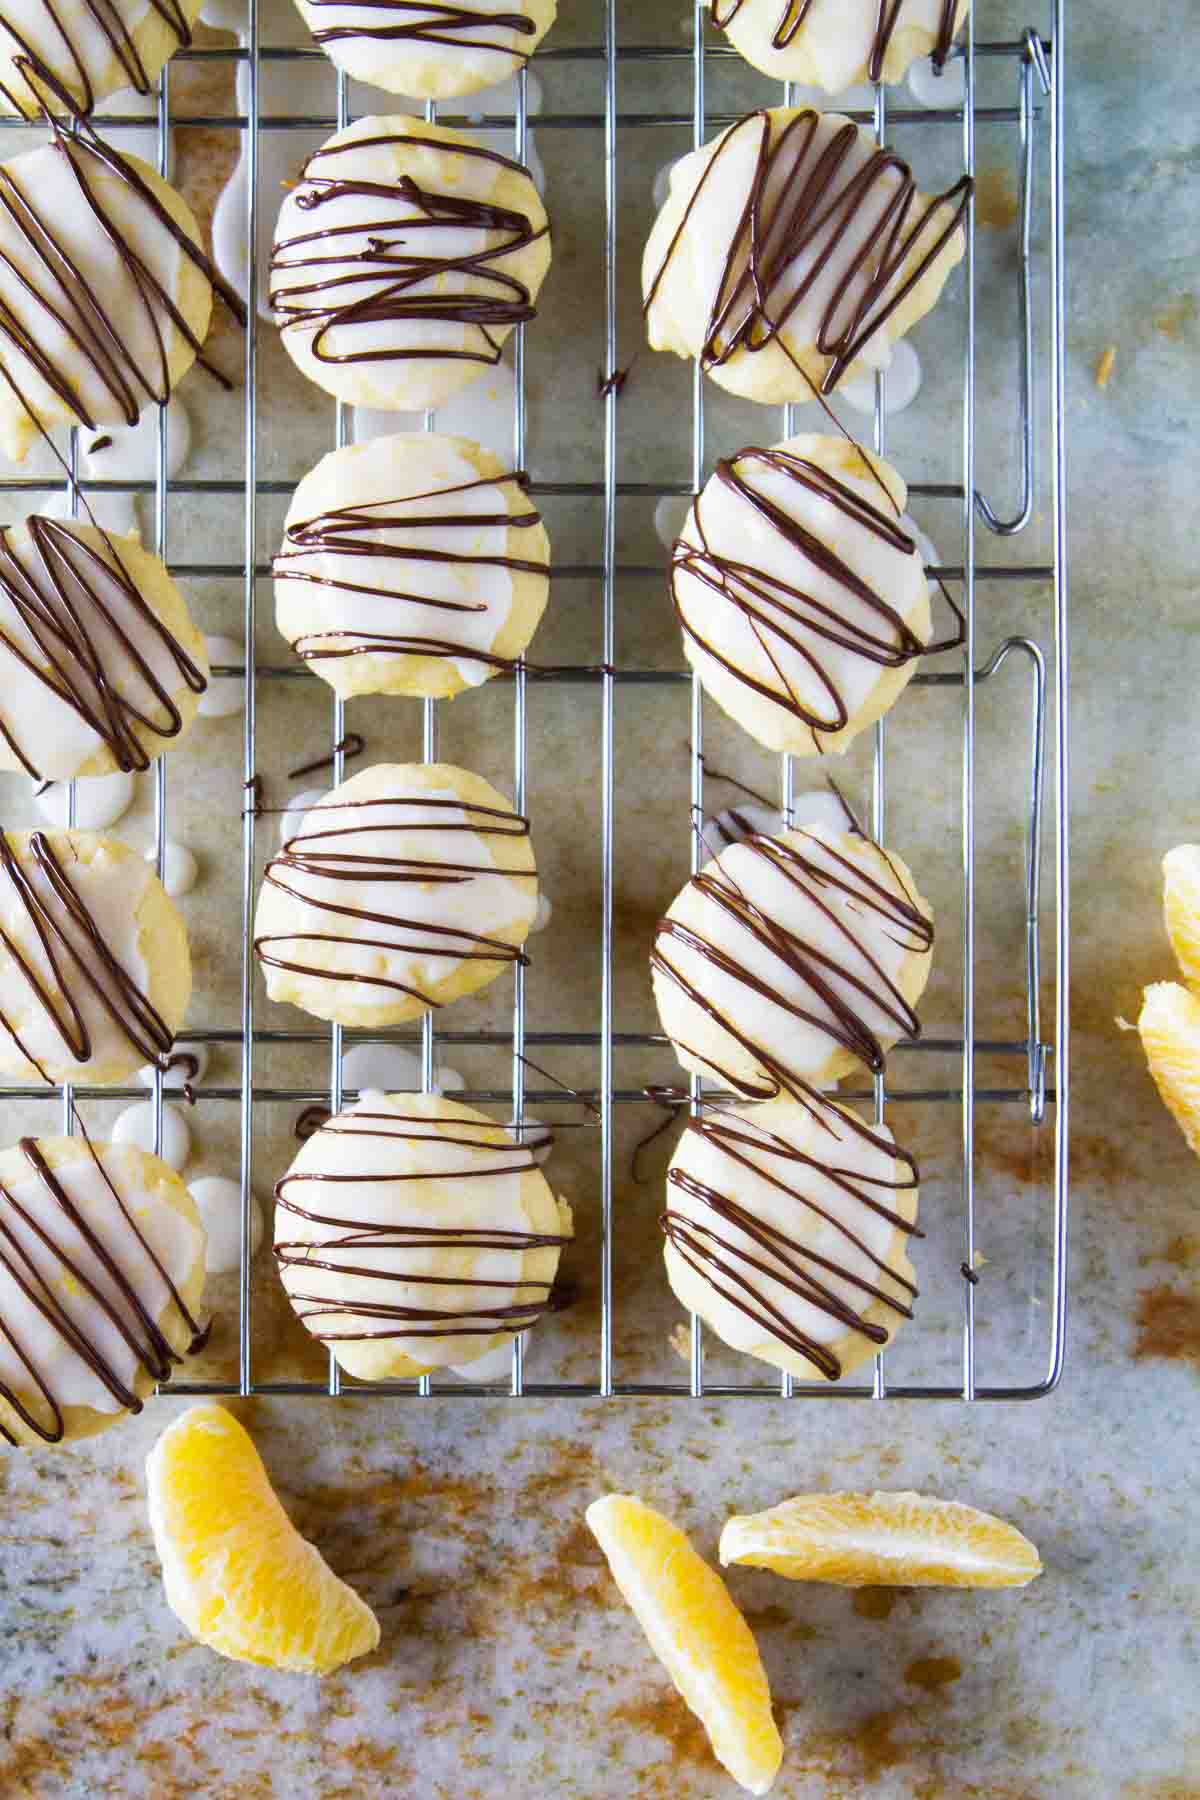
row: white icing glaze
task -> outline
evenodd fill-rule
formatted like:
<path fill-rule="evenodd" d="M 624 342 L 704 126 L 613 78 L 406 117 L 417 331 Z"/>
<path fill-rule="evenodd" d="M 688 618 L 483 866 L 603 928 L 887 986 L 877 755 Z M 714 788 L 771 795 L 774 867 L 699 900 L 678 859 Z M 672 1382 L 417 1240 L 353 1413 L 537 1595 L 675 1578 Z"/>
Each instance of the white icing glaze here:
<path fill-rule="evenodd" d="M 335 63 L 356 80 L 386 88 L 390 92 L 422 98 L 449 99 L 499 85 L 532 52 L 547 24 L 545 6 L 525 0 L 465 0 L 456 0 L 456 5 L 479 16 L 468 30 L 444 32 L 449 41 L 386 41 L 377 36 L 360 35 L 328 41 L 321 46 Z M 368 33 L 392 26 L 435 24 L 446 15 L 441 7 L 416 7 L 404 16 L 362 0 L 362 4 L 306 4 L 301 0 L 300 10 L 314 36 L 335 30 Z M 489 15 L 522 16 L 539 26 L 536 35 L 518 30 L 503 22 L 489 22 Z"/>
<path fill-rule="evenodd" d="M 164 888 L 171 898 L 178 898 L 188 893 L 195 885 L 198 875 L 198 864 L 194 853 L 185 846 L 168 839 L 164 845 L 163 873 L 162 878 Z M 153 846 L 145 852 L 145 860 L 153 867 L 156 863 L 156 851 Z"/>
<path fill-rule="evenodd" d="M 739 799 L 733 806 L 706 820 L 702 832 L 702 840 L 709 856 L 716 858 L 731 843 L 756 833 L 769 836 L 777 835 L 783 828 L 784 823 L 778 811 L 750 799 Z"/>
<path fill-rule="evenodd" d="M 670 550 L 682 532 L 691 509 L 692 501 L 685 496 L 666 496 L 659 500 L 655 509 L 654 521 L 656 534 L 666 549 Z"/>
<path fill-rule="evenodd" d="M 880 0 L 814 0 L 799 32 L 793 37 L 793 45 L 804 52 L 809 67 L 827 94 L 839 94 L 860 77 L 869 61 L 879 22 Z M 764 58 L 769 56 L 772 36 L 790 10 L 785 0 L 747 0 L 740 14 L 735 16 L 731 36 L 742 42 L 748 55 L 750 32 L 761 45 Z M 917 28 L 936 40 L 942 16 L 943 0 L 902 0 L 897 35 Z"/>
<path fill-rule="evenodd" d="M 918 58 L 907 71 L 907 84 L 913 96 L 921 105 L 934 110 L 959 107 L 964 103 L 966 87 L 966 63 L 962 56 L 952 56 L 939 75 L 931 57 Z"/>
<path fill-rule="evenodd" d="M 418 1053 L 402 1045 L 382 1043 L 355 1044 L 344 1052 L 342 1062 L 343 1085 L 348 1089 L 360 1091 L 364 1096 L 369 1092 L 415 1092 L 421 1088 L 421 1060 Z"/>
<path fill-rule="evenodd" d="M 55 1169 L 54 1176 L 138 1295 L 147 1313 L 157 1321 L 170 1301 L 169 1287 L 138 1239 L 139 1232 L 177 1290 L 183 1288 L 202 1246 L 195 1226 L 161 1199 L 153 1200 L 128 1173 L 126 1160 L 108 1144 L 96 1143 L 95 1152 L 137 1228 L 131 1229 L 103 1176 L 89 1157 Z M 129 1309 L 100 1254 L 90 1246 L 34 1173 L 27 1178 L 6 1185 L 8 1194 L 46 1232 L 55 1248 L 49 1248 L 0 1194 L 0 1212 L 9 1236 L 4 1249 L 11 1255 L 14 1242 L 36 1268 L 83 1337 L 97 1349 L 127 1389 L 141 1366 L 120 1332 L 78 1278 L 84 1275 L 114 1308 L 138 1340 L 144 1341 L 144 1330 Z M 122 1409 L 72 1345 L 58 1331 L 52 1331 L 0 1262 L 0 1315 L 6 1327 L 0 1334 L 0 1381 L 9 1388 L 26 1389 L 30 1380 L 9 1339 L 25 1346 L 61 1406 L 86 1406 L 111 1415 Z M 79 1275 L 66 1266 L 67 1258 Z"/>
<path fill-rule="evenodd" d="M 198 712 L 204 717 L 226 717 L 241 711 L 245 703 L 245 679 L 240 676 L 212 676 L 198 703 Z M 243 642 L 227 636 L 215 635 L 204 638 L 210 667 L 218 665 L 235 666 L 243 664 L 245 653 Z"/>
<path fill-rule="evenodd" d="M 27 58 L 55 74 L 65 84 L 90 86 L 95 95 L 107 91 L 106 77 L 115 58 L 110 34 L 103 29 L 93 9 L 79 0 L 54 0 L 53 8 L 43 0 L 5 0 L 3 16 L 0 20 L 0 54 L 4 59 Z M 119 22 L 119 28 L 132 34 L 149 11 L 149 0 L 108 0 L 103 10 Z M 5 68 L 3 78 L 23 107 L 31 102 L 28 88 L 16 71 Z"/>
<path fill-rule="evenodd" d="M 211 1274 L 223 1274 L 240 1267 L 242 1242 L 240 1186 L 226 1177 L 200 1177 L 188 1185 L 206 1234 L 206 1271 Z M 256 1256 L 261 1243 L 263 1230 L 262 1209 L 257 1196 L 251 1191 L 249 1199 L 250 1225 L 250 1257 Z"/>
<path fill-rule="evenodd" d="M 133 803 L 135 792 L 135 778 L 129 771 L 115 771 L 107 775 L 87 778 L 76 782 L 74 824 L 78 829 L 103 830 L 121 818 Z M 69 783 L 57 780 L 42 792 L 33 787 L 34 800 L 40 813 L 54 826 L 67 826 L 69 807 Z"/>
<path fill-rule="evenodd" d="M 173 1068 L 163 1072 L 163 1091 L 181 1091 L 185 1084 L 194 1086 L 202 1081 L 207 1071 L 210 1059 L 209 1046 L 204 1042 L 177 1038 L 171 1055 L 186 1055 L 196 1060 L 197 1067 L 192 1073 L 189 1068 Z M 141 1086 L 152 1089 L 154 1085 L 154 1068 L 150 1065 L 143 1065 L 136 1074 Z"/>
<path fill-rule="evenodd" d="M 893 347 L 883 386 L 883 405 L 886 416 L 898 414 L 910 406 L 919 393 L 923 378 L 919 356 L 907 339 L 901 339 Z M 873 376 L 846 376 L 838 387 L 838 395 L 856 410 L 873 416 L 875 404 L 875 384 Z"/>
<path fill-rule="evenodd" d="M 306 814 L 324 799 L 326 790 L 306 789 L 290 797 L 285 808 L 279 815 L 279 840 L 281 847 L 299 832 Z"/>
<path fill-rule="evenodd" d="M 189 1128 L 180 1109 L 168 1101 L 162 1106 L 162 1136 L 160 1148 L 155 1153 L 154 1140 L 154 1101 L 134 1102 L 119 1114 L 112 1128 L 113 1143 L 131 1146 L 159 1156 L 169 1167 L 178 1172 L 187 1164 L 191 1150 L 191 1136 Z"/>
<path fill-rule="evenodd" d="M 470 1383 L 491 1383 L 506 1381 L 511 1375 L 514 1340 L 497 1346 L 473 1362 L 465 1362 L 450 1366 L 446 1372 Z M 519 1334 L 522 1345 L 528 1348 L 533 1335 L 530 1330 Z"/>
<path fill-rule="evenodd" d="M 549 899 L 544 892 L 539 892 L 537 906 L 532 922 L 529 927 L 529 935 L 534 935 L 546 929 L 550 924 L 553 913 L 553 906 Z"/>

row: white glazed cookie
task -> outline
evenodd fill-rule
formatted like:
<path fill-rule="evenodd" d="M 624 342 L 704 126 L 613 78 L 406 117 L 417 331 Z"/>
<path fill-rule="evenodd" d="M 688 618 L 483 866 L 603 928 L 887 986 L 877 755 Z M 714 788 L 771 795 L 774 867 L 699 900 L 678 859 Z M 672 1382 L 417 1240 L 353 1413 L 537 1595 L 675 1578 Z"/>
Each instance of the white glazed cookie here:
<path fill-rule="evenodd" d="M 684 1067 L 754 1100 L 801 1093 L 858 1069 L 880 1070 L 886 1050 L 901 1037 L 920 1034 L 914 1008 L 929 974 L 933 936 L 932 916 L 903 861 L 859 833 L 816 827 L 735 842 L 691 878 L 658 925 L 650 964 L 661 1023 Z"/>
<path fill-rule="evenodd" d="M 762 1106 L 709 1108 L 687 1123 L 667 1174 L 664 1254 L 669 1283 L 683 1306 L 701 1316 L 725 1343 L 799 1377 L 837 1379 L 883 1348 L 910 1312 L 917 1292 L 906 1246 L 917 1220 L 917 1166 L 884 1125 L 870 1126 L 848 1107 L 816 1095 L 799 1102 L 785 1095 Z"/>
<path fill-rule="evenodd" d="M 918 192 L 909 167 L 890 150 L 878 148 L 870 131 L 835 113 L 779 108 L 750 114 L 673 166 L 667 200 L 655 222 L 643 257 L 643 289 L 650 345 L 698 360 L 716 382 L 738 395 L 764 402 L 803 401 L 834 388 L 847 372 L 860 374 L 887 367 L 892 347 L 935 303 L 952 268 L 965 252 L 960 221 L 970 188 L 966 178 L 933 200 Z"/>
<path fill-rule="evenodd" d="M 537 877 L 528 824 L 484 779 L 448 764 L 380 765 L 361 771 L 314 806 L 266 868 L 256 915 L 254 945 L 272 999 L 291 1002 L 318 1017 L 361 1028 L 396 1025 L 479 990 L 518 960 L 537 908 Z"/>
<path fill-rule="evenodd" d="M 558 0 L 371 0 L 297 0 L 298 9 L 314 38 L 338 67 L 355 79 L 396 94 L 438 100 L 470 94 L 505 80 L 523 68 L 554 21 Z"/>
<path fill-rule="evenodd" d="M 286 348 L 298 367 L 318 385 L 345 402 L 388 411 L 436 407 L 500 358 L 504 342 L 516 323 L 535 317 L 534 303 L 550 262 L 549 228 L 541 201 L 526 168 L 454 131 L 410 116 L 371 117 L 356 120 L 309 156 L 280 210 L 271 265 L 270 299 Z"/>
<path fill-rule="evenodd" d="M 192 991 L 187 932 L 178 912 L 143 857 L 116 838 L 89 832 L 58 830 L 47 832 L 0 832 L 0 1078 L 118 1085 L 144 1064 L 167 1057 Z"/>
<path fill-rule="evenodd" d="M 40 430 L 59 424 L 131 424 L 152 401 L 165 401 L 192 363 L 209 327 L 212 289 L 195 219 L 186 203 L 148 164 L 133 156 L 119 156 L 95 137 L 58 135 L 50 142 L 0 164 L 0 450 L 19 462 Z M 175 239 L 177 229 L 192 247 L 194 256 Z"/>
<path fill-rule="evenodd" d="M 916 544 L 899 523 L 908 496 L 904 482 L 890 465 L 845 439 L 801 435 L 769 449 L 750 448 L 720 462 L 691 510 L 672 554 L 671 589 L 688 659 L 712 698 L 767 749 L 801 755 L 839 751 L 890 708 L 908 683 L 931 636 L 928 584 Z"/>
<path fill-rule="evenodd" d="M 276 1189 L 275 1252 L 282 1280 L 299 1318 L 316 1338 L 328 1344 L 347 1373 L 368 1380 L 404 1378 L 477 1361 L 528 1328 L 547 1310 L 561 1248 L 572 1236 L 570 1207 L 554 1197 L 528 1146 L 515 1144 L 507 1129 L 472 1108 L 437 1095 L 371 1092 L 323 1125 L 306 1141 Z"/>
<path fill-rule="evenodd" d="M 105 775 L 117 770 L 144 770 L 158 753 L 181 742 L 192 722 L 209 673 L 204 640 L 193 624 L 184 601 L 162 562 L 142 548 L 136 535 L 118 536 L 81 520 L 64 521 L 33 515 L 15 527 L 0 527 L 0 769 L 21 770 L 39 780 Z"/>
<path fill-rule="evenodd" d="M 330 453 L 299 483 L 286 519 L 283 545 L 274 562 L 277 627 L 295 651 L 345 699 L 364 692 L 449 697 L 485 681 L 521 656 L 541 618 L 548 592 L 549 543 L 536 510 L 526 495 L 524 477 L 509 471 L 488 451 L 466 439 L 420 433 L 371 439 Z"/>
<path fill-rule="evenodd" d="M 836 94 L 865 80 L 898 83 L 915 60 L 930 55 L 943 63 L 969 11 L 969 0 L 711 0 L 713 20 L 749 63 L 775 80 L 794 82 Z"/>
<path fill-rule="evenodd" d="M 155 1383 L 165 1381 L 200 1336 L 198 1314 L 205 1278 L 205 1236 L 192 1200 L 180 1179 L 158 1158 L 135 1148 L 90 1140 L 82 1136 L 28 1139 L 0 1153 L 0 1437 L 14 1444 L 33 1445 L 79 1440 L 103 1431 L 127 1413 L 138 1411 Z"/>
<path fill-rule="evenodd" d="M 129 88 L 149 95 L 162 68 L 177 49 L 191 44 L 191 28 L 201 9 L 198 0 L 60 0 L 4 0 L 0 10 L 0 110 L 37 118 L 44 106 L 53 113 L 88 112 L 110 95 Z"/>

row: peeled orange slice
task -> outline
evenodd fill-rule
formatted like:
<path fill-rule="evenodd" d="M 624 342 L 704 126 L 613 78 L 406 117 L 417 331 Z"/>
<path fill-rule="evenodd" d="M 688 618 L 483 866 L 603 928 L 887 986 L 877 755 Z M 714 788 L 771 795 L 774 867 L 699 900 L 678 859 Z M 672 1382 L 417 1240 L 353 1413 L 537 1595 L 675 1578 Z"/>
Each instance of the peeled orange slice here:
<path fill-rule="evenodd" d="M 1167 932 L 1185 981 L 1194 990 L 1200 991 L 1200 845 L 1182 845 L 1168 852 L 1163 859 L 1164 895 L 1164 915 Z"/>
<path fill-rule="evenodd" d="M 1138 1027 L 1151 1074 L 1162 1098 L 1179 1125 L 1191 1149 L 1200 1155 L 1200 1000 L 1177 983 L 1162 982 L 1146 987 Z"/>
<path fill-rule="evenodd" d="M 756 1796 L 767 1793 L 782 1760 L 782 1743 L 772 1715 L 768 1684 L 753 1635 L 719 1575 L 702 1559 L 679 1528 L 634 1496 L 611 1494 L 588 1506 L 586 1520 L 606 1555 L 615 1580 L 681 1695 L 704 1726 L 718 1759 L 741 1786 Z"/>
<path fill-rule="evenodd" d="M 377 1619 L 357 1594 L 331 1571 L 317 1550 L 300 1535 L 280 1504 L 250 1436 L 228 1410 L 212 1403 L 189 1408 L 160 1436 L 147 1461 L 149 1514 L 169 1605 L 192 1635 L 226 1657 L 288 1670 L 325 1673 L 375 1648 L 380 1636 Z"/>
<path fill-rule="evenodd" d="M 770 1569 L 789 1578 L 853 1586 L 880 1585 L 978 1587 L 994 1588 L 1024 1585 L 1042 1572 L 1037 1550 L 1017 1529 L 994 1516 L 971 1507 L 910 1492 L 865 1494 L 841 1492 L 798 1496 L 760 1514 L 730 1517 L 722 1533 L 719 1553 L 722 1564 L 743 1564 Z"/>

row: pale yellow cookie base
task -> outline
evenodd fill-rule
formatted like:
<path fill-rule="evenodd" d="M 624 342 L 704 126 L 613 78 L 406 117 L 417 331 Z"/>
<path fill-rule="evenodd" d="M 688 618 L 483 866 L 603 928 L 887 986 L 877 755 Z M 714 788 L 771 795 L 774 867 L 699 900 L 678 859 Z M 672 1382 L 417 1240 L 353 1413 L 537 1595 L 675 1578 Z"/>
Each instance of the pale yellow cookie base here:
<path fill-rule="evenodd" d="M 475 55 L 469 63 L 461 50 L 426 42 L 394 43 L 368 36 L 341 39 L 321 46 L 334 64 L 352 78 L 397 95 L 438 101 L 467 95 L 503 82 L 519 71 L 525 55 L 532 55 L 556 18 L 558 0 L 517 0 L 499 10 L 522 14 L 533 22 L 536 31 L 521 39 L 523 56 L 516 57 L 495 50 Z M 301 0 L 296 0 L 297 10 L 314 36 L 329 23 L 327 9 L 318 9 Z"/>
<path fill-rule="evenodd" d="M 728 39 L 750 65 L 779 82 L 792 81 L 807 87 L 826 88 L 819 66 L 810 51 L 808 36 L 802 25 L 788 46 L 776 49 L 771 40 L 778 27 L 786 0 L 745 0 L 743 5 L 724 30 Z M 892 35 L 883 63 L 882 78 L 887 85 L 900 82 L 913 62 L 931 54 L 937 42 L 937 34 L 922 27 L 901 24 Z M 844 86 L 855 86 L 869 79 L 866 57 Z M 955 33 L 966 20 L 971 0 L 958 0 Z"/>
<path fill-rule="evenodd" d="M 197 1254 L 183 1282 L 176 1284 L 182 1303 L 193 1319 L 197 1319 L 205 1284 L 205 1234 L 190 1193 L 180 1177 L 160 1159 L 131 1146 L 110 1146 L 94 1140 L 94 1148 L 117 1158 L 120 1178 L 146 1198 L 146 1205 L 166 1205 L 186 1219 L 197 1231 Z M 125 1410 L 107 1412 L 84 1406 L 63 1407 L 64 1442 L 75 1442 L 98 1435 L 129 1416 Z M 82 1138 L 37 1138 L 37 1144 L 51 1170 L 57 1170 L 91 1158 Z M 170 1299 L 156 1323 L 176 1354 L 185 1354 L 192 1334 L 174 1301 Z M 7 1401 L 0 1397 L 0 1424 L 24 1446 L 46 1449 L 45 1440 L 26 1426 Z M 0 1151 L 0 1184 L 8 1185 L 27 1179 L 31 1169 L 18 1145 Z M 18 1390 L 17 1397 L 34 1417 L 51 1423 L 43 1396 L 36 1387 Z M 131 1385 L 142 1400 L 148 1397 L 156 1384 L 140 1366 Z M 36 1365 L 37 1345 L 29 1347 Z"/>

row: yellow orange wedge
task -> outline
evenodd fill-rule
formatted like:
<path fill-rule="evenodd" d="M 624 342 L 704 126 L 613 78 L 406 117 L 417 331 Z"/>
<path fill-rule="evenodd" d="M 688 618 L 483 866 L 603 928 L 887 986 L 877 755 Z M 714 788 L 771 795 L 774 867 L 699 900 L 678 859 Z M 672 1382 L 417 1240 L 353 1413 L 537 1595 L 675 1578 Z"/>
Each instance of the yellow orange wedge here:
<path fill-rule="evenodd" d="M 585 1518 L 606 1555 L 615 1580 L 681 1695 L 705 1727 L 717 1758 L 741 1786 L 756 1796 L 767 1793 L 782 1760 L 782 1743 L 772 1715 L 768 1683 L 753 1635 L 719 1575 L 697 1554 L 684 1533 L 669 1520 L 634 1496 L 611 1494 L 589 1505 Z"/>
<path fill-rule="evenodd" d="M 767 1568 L 788 1578 L 853 1586 L 880 1585 L 978 1587 L 994 1588 L 1024 1585 L 1042 1572 L 1037 1549 L 1012 1525 L 970 1506 L 911 1493 L 836 1493 L 797 1496 L 763 1513 L 730 1517 L 721 1535 L 720 1562 Z"/>
<path fill-rule="evenodd" d="M 1148 1065 L 1161 1097 L 1179 1125 L 1191 1149 L 1200 1155 L 1200 1000 L 1178 983 L 1154 983 L 1144 990 L 1143 1006 L 1137 1023 Z"/>
<path fill-rule="evenodd" d="M 288 1670 L 323 1674 L 374 1649 L 380 1639 L 377 1619 L 358 1595 L 332 1572 L 317 1550 L 298 1533 L 276 1496 L 251 1438 L 230 1412 L 212 1403 L 189 1408 L 160 1436 L 147 1461 L 149 1514 L 169 1604 L 191 1634 L 226 1657 Z"/>
<path fill-rule="evenodd" d="M 1185 981 L 1191 989 L 1200 991 L 1200 845 L 1181 845 L 1169 851 L 1163 859 L 1164 897 L 1164 918 L 1169 939 Z"/>

